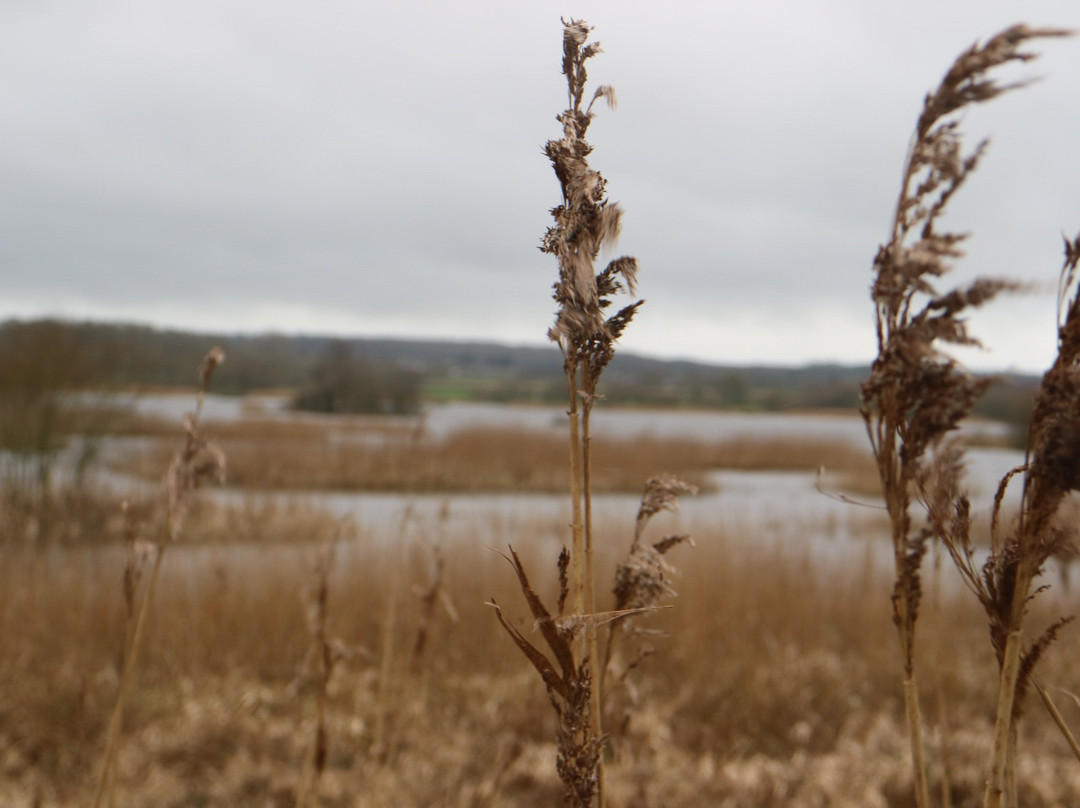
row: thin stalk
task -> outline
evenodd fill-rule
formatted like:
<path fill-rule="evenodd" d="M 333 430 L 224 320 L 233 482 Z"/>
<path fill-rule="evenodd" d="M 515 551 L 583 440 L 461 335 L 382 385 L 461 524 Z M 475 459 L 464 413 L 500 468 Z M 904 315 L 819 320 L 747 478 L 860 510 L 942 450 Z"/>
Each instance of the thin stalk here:
<path fill-rule="evenodd" d="M 166 546 L 163 535 L 158 541 L 155 562 L 139 610 L 134 630 L 126 657 L 116 702 L 108 727 L 104 762 L 92 808 L 100 808 L 107 789 L 110 793 L 115 780 L 115 769 L 119 746 L 119 741 L 127 695 L 130 691 L 139 654 L 142 647 L 150 604 L 153 598 Z M 163 534 L 168 527 L 162 527 Z M 164 525 L 170 524 L 168 518 Z"/>
<path fill-rule="evenodd" d="M 1008 635 L 1001 669 L 995 728 L 991 774 L 984 797 L 984 808 L 1001 808 L 1005 805 L 1006 773 L 1009 761 L 1009 743 L 1023 640 L 1021 630 L 1014 630 Z M 1016 808 L 1012 804 L 1008 808 Z"/>
<path fill-rule="evenodd" d="M 922 725 L 922 721 L 918 690 L 913 672 L 903 683 L 905 703 L 911 746 L 915 783 L 916 804 L 921 808 L 929 808 L 930 803 Z"/>
<path fill-rule="evenodd" d="M 950 723 L 948 719 L 947 704 L 944 683 L 944 674 L 939 671 L 935 681 L 940 742 L 941 777 L 940 784 L 941 804 L 942 808 L 951 808 L 952 804 L 951 792 L 949 742 L 950 738 Z M 945 658 L 944 650 L 941 646 L 942 640 L 941 580 L 942 562 L 942 549 L 940 541 L 935 541 L 934 546 L 932 598 L 931 606 L 937 641 L 939 658 Z"/>
<path fill-rule="evenodd" d="M 1080 761 L 1080 746 L 1044 685 L 1037 679 L 1032 678 L 1032 682 L 1052 718 L 1066 740 L 1075 757 Z"/>
<path fill-rule="evenodd" d="M 591 439 L 590 428 L 592 404 L 591 398 L 583 405 L 582 420 L 582 458 L 584 509 L 585 579 L 585 612 L 591 615 L 596 613 L 595 596 L 595 580 L 593 572 L 594 551 L 592 521 L 591 472 Z M 590 678 L 592 683 L 590 694 L 590 723 L 593 737 L 602 738 L 602 676 L 600 672 L 596 624 L 589 620 L 586 631 L 586 639 Z M 604 776 L 603 753 L 601 753 L 597 768 L 598 798 L 598 808 L 604 808 Z M 592 394 L 595 389 L 595 380 L 589 379 L 587 393 Z"/>
<path fill-rule="evenodd" d="M 568 418 L 569 422 L 570 491 L 572 508 L 571 602 L 573 614 L 585 614 L 585 538 L 583 522 L 583 498 L 584 474 L 577 385 L 577 368 L 568 365 L 566 370 L 569 398 Z"/>
<path fill-rule="evenodd" d="M 916 803 L 918 808 L 929 808 L 930 804 L 925 748 L 918 688 L 914 672 L 914 648 L 916 617 L 915 606 L 910 600 L 909 584 L 912 573 L 907 564 L 907 536 L 910 528 L 908 513 L 909 503 L 906 483 L 899 467 L 899 454 L 897 450 L 895 432 L 883 424 L 878 424 L 878 440 L 874 445 L 878 458 L 879 471 L 886 497 L 887 510 L 890 516 L 897 586 L 894 591 L 894 620 L 897 630 L 904 671 L 903 688 L 912 761 Z"/>
<path fill-rule="evenodd" d="M 321 772 L 326 748 L 326 691 L 329 675 L 328 650 L 324 644 L 319 650 L 320 664 L 319 678 L 316 694 L 316 710 L 315 727 L 311 743 L 304 759 L 301 779 L 295 804 L 296 808 L 307 808 Z"/>
<path fill-rule="evenodd" d="M 398 693 L 394 677 L 397 649 L 395 638 L 397 628 L 400 593 L 400 571 L 404 569 L 407 550 L 407 538 L 414 507 L 410 503 L 403 511 L 398 533 L 399 563 L 390 582 L 389 593 L 382 628 L 380 668 L 379 674 L 374 746 L 383 765 L 392 763 L 394 742 L 391 737 L 389 714 Z"/>

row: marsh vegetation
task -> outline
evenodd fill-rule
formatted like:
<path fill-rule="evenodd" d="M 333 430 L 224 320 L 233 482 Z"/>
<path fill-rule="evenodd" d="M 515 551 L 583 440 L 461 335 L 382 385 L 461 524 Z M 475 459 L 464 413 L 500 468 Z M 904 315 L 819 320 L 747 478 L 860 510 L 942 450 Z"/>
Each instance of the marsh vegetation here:
<path fill-rule="evenodd" d="M 615 102 L 610 86 L 586 94 L 586 62 L 599 53 L 584 22 L 564 22 L 563 67 L 569 93 L 560 136 L 545 146 L 562 192 L 542 248 L 556 259 L 556 320 L 549 333 L 563 358 L 560 408 L 440 405 L 408 417 L 343 415 L 330 356 L 324 364 L 324 415 L 298 414 L 266 395 L 242 405 L 206 396 L 221 350 L 207 352 L 193 394 L 128 406 L 121 396 L 89 397 L 83 363 L 57 364 L 43 376 L 33 348 L 8 350 L 0 412 L 0 804 L 16 806 L 139 805 L 170 806 L 686 806 L 1060 806 L 1080 801 L 1074 637 L 1068 628 L 1079 453 L 1080 238 L 1066 242 L 1058 321 L 1060 351 L 1036 395 L 1026 450 L 977 447 L 1001 438 L 1004 429 L 968 419 L 987 382 L 969 375 L 943 348 L 975 342 L 963 314 L 1012 289 L 1010 281 L 987 280 L 939 293 L 963 238 L 937 225 L 983 151 L 963 152 L 956 113 L 1008 90 L 987 75 L 1001 64 L 1027 60 L 1030 40 L 1064 33 L 1017 26 L 965 51 L 926 100 L 907 159 L 894 225 L 873 264 L 879 354 L 860 390 L 861 413 L 823 415 L 620 411 L 600 396 L 600 379 L 642 301 L 612 311 L 616 294 L 637 291 L 637 261 L 625 256 L 593 265 L 621 224 L 584 139 L 597 102 Z M 66 330 L 44 326 L 31 335 L 63 342 Z"/>

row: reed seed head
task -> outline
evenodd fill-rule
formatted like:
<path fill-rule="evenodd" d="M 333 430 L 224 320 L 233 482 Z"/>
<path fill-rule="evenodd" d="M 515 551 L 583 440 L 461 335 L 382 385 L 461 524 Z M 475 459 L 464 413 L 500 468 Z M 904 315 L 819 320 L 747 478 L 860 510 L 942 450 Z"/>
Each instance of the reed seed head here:
<path fill-rule="evenodd" d="M 557 257 L 560 275 L 554 286 L 554 297 L 559 306 L 554 324 L 549 330 L 548 337 L 559 344 L 569 369 L 585 365 L 591 379 L 597 377 L 614 355 L 614 343 L 632 319 L 642 301 L 628 305 L 609 317 L 605 311 L 611 304 L 611 296 L 625 289 L 636 292 L 637 260 L 629 256 L 614 259 L 598 274 L 593 266 L 603 248 L 614 244 L 620 232 L 622 209 L 606 197 L 607 182 L 600 173 L 590 167 L 587 159 L 593 148 L 585 139 L 596 101 L 603 100 L 615 107 L 615 90 L 606 84 L 598 87 L 586 109 L 582 105 L 587 77 L 586 62 L 600 51 L 598 43 L 586 44 L 591 28 L 582 21 L 564 20 L 563 74 L 567 77 L 569 107 L 557 117 L 563 128 L 562 138 L 547 141 L 544 149 L 562 189 L 562 203 L 550 211 L 556 223 L 544 235 L 540 249 Z"/>

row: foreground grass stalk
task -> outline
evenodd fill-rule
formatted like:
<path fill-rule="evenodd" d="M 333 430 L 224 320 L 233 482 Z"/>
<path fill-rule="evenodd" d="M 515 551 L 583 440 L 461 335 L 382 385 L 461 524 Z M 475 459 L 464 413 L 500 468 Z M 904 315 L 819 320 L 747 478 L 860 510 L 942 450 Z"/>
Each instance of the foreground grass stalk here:
<path fill-rule="evenodd" d="M 104 761 L 93 804 L 94 808 L 100 808 L 107 792 L 110 796 L 115 785 L 115 769 L 119 746 L 120 735 L 127 697 L 131 690 L 134 674 L 143 642 L 147 618 L 159 575 L 166 545 L 163 538 L 158 540 L 155 560 L 137 616 L 135 626 L 126 655 L 117 697 L 107 730 Z"/>
<path fill-rule="evenodd" d="M 1006 643 L 1003 662 L 1001 667 L 990 778 L 984 798 L 984 808 L 1001 808 L 1004 804 L 1006 789 L 1006 771 L 1011 767 L 1010 753 L 1012 746 L 1010 739 L 1015 700 L 1016 689 L 1019 673 L 1023 640 L 1021 632 L 1016 631 L 1009 634 Z M 1015 805 L 1015 795 L 1011 795 L 1009 805 Z"/>
<path fill-rule="evenodd" d="M 1019 24 L 960 54 L 937 88 L 926 97 L 906 159 L 889 241 L 880 247 L 874 261 L 873 300 L 876 308 L 878 355 L 862 388 L 861 408 L 881 480 L 890 517 L 896 577 L 891 603 L 901 649 L 916 798 L 919 808 L 929 806 L 925 753 L 915 674 L 915 637 L 922 591 L 921 568 L 929 540 L 936 537 L 949 544 L 953 525 L 966 531 L 971 522 L 942 516 L 943 502 L 967 505 L 956 492 L 963 462 L 960 449 L 946 445 L 945 438 L 964 419 L 990 382 L 972 378 L 939 345 L 979 345 L 968 332 L 964 314 L 1017 285 L 1003 280 L 983 279 L 941 295 L 934 286 L 961 253 L 962 234 L 937 231 L 937 226 L 951 198 L 974 171 L 985 148 L 985 141 L 965 156 L 959 131 L 959 114 L 968 106 L 987 101 L 1020 84 L 1000 85 L 987 75 L 994 67 L 1035 57 L 1018 49 L 1031 38 L 1062 35 L 1061 30 L 1033 29 Z M 912 524 L 913 496 L 918 496 L 928 515 L 925 527 Z"/>
<path fill-rule="evenodd" d="M 1076 372 L 1080 358 L 1080 235 L 1072 241 L 1065 239 L 1065 261 L 1060 275 L 1058 310 L 1058 355 L 1044 376 L 1036 401 L 1029 431 L 1022 499 L 1014 530 L 1005 541 L 996 541 L 992 554 L 981 570 L 981 580 L 969 581 L 989 617 L 992 640 L 999 659 L 1000 673 L 994 740 L 994 759 L 984 801 L 985 808 L 1016 807 L 1019 803 L 1016 783 L 1017 729 L 1026 691 L 1034 682 L 1033 672 L 1040 658 L 1071 618 L 1059 619 L 1042 632 L 1035 641 L 1024 647 L 1024 622 L 1031 601 L 1040 590 L 1034 584 L 1047 560 L 1062 548 L 1067 538 L 1057 521 L 1059 508 L 1069 493 L 1080 490 L 1080 445 L 1075 438 L 1080 428 L 1080 378 Z M 1012 472 L 1002 480 L 995 502 L 994 523 L 998 524 L 1004 489 L 1016 472 Z M 1056 722 L 1059 718 L 1044 692 L 1043 700 Z M 962 547 L 963 554 L 970 558 L 970 548 Z M 1071 733 L 1064 732 L 1072 746 Z"/>
<path fill-rule="evenodd" d="M 571 561 L 571 603 L 574 613 L 586 614 L 586 537 L 583 510 L 585 478 L 582 432 L 578 398 L 578 374 L 576 365 L 568 362 L 565 367 L 568 386 L 569 404 L 568 411 L 569 433 L 569 464 L 570 478 L 572 550 Z"/>
<path fill-rule="evenodd" d="M 557 769 L 566 789 L 566 802 L 581 808 L 604 804 L 600 681 L 594 585 L 591 498 L 591 463 L 589 419 L 600 375 L 614 355 L 614 344 L 643 301 L 638 301 L 607 317 L 611 296 L 627 287 L 633 293 L 638 263 L 631 257 L 617 258 L 599 273 L 593 268 L 602 248 L 614 243 L 620 230 L 621 208 L 606 198 L 606 180 L 587 164 L 592 148 L 585 139 L 596 101 L 602 99 L 614 107 L 614 91 L 605 85 L 597 88 L 587 106 L 583 105 L 587 80 L 586 61 L 601 51 L 598 43 L 587 43 L 590 27 L 582 21 L 564 20 L 562 71 L 567 81 L 569 107 L 557 117 L 564 129 L 561 139 L 547 141 L 545 150 L 561 186 L 562 203 L 550 211 L 556 223 L 544 235 L 540 250 L 556 257 L 560 269 L 553 295 L 559 306 L 556 321 L 547 334 L 562 351 L 568 396 L 572 553 L 560 557 L 560 606 L 558 618 L 551 614 L 535 594 L 516 554 L 511 558 L 522 589 L 558 667 L 507 623 L 492 600 L 499 620 L 543 678 L 560 720 Z M 570 595 L 572 615 L 564 616 L 561 609 Z"/>
<path fill-rule="evenodd" d="M 912 758 L 915 790 L 917 804 L 921 806 L 929 806 L 930 802 L 927 772 L 927 765 L 923 740 L 923 728 L 918 688 L 914 675 L 903 681 L 903 687 Z"/>
<path fill-rule="evenodd" d="M 174 458 L 166 474 L 164 484 L 166 504 L 165 515 L 160 527 L 156 543 L 155 562 L 143 596 L 125 660 L 116 701 L 108 726 L 102 769 L 93 804 L 94 808 L 101 808 L 104 799 L 111 805 L 116 779 L 116 765 L 121 731 L 127 699 L 130 694 L 139 655 L 143 645 L 149 612 L 167 546 L 179 537 L 190 492 L 207 481 L 223 481 L 225 460 L 219 449 L 200 434 L 199 426 L 205 395 L 212 373 L 225 357 L 220 348 L 213 348 L 204 358 L 199 370 L 200 383 L 195 411 L 185 418 L 186 438 L 184 446 Z"/>
<path fill-rule="evenodd" d="M 333 544 L 327 543 L 321 548 L 315 569 L 316 586 L 307 596 L 307 623 L 312 642 L 304 665 L 311 668 L 309 675 L 314 681 L 316 708 L 315 722 L 310 743 L 302 764 L 294 808 L 305 808 L 317 797 L 319 782 L 325 769 L 327 754 L 327 737 L 326 714 L 327 693 L 335 662 L 335 655 L 327 630 L 327 617 L 329 597 L 329 577 L 333 559 Z"/>
<path fill-rule="evenodd" d="M 581 425 L 582 429 L 582 460 L 584 528 L 584 546 L 585 593 L 584 613 L 592 615 L 597 613 L 594 565 L 594 543 L 592 497 L 592 439 L 590 429 L 593 397 L 589 396 L 584 399 Z M 586 628 L 586 652 L 589 663 L 590 677 L 593 683 L 590 702 L 590 722 L 596 735 L 603 737 L 602 708 L 602 681 L 596 623 L 590 621 Z M 602 761 L 598 774 L 598 801 L 601 807 L 604 803 L 604 772 Z M 595 389 L 595 382 L 587 379 L 584 387 Z"/>
<path fill-rule="evenodd" d="M 1046 688 L 1039 680 L 1033 677 L 1032 682 L 1040 696 L 1046 708 L 1068 744 L 1074 756 L 1080 762 L 1080 742 L 1078 742 Z"/>

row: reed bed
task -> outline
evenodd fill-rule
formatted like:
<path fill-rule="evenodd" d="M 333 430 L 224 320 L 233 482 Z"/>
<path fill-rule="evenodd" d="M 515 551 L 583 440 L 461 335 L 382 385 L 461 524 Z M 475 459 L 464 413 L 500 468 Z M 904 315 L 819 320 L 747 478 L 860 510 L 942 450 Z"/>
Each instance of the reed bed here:
<path fill-rule="evenodd" d="M 720 534 L 711 519 L 663 516 L 656 532 L 672 527 L 697 534 L 699 546 L 679 566 L 677 607 L 650 617 L 650 626 L 670 633 L 636 672 L 634 709 L 612 721 L 621 735 L 609 761 L 608 800 L 612 805 L 906 805 L 911 786 L 901 704 L 895 685 L 895 640 L 888 631 L 887 575 L 867 557 L 860 575 L 847 574 L 802 547 L 772 541 L 753 523 Z M 400 686 L 380 705 L 382 613 L 390 595 L 428 582 L 430 526 L 420 524 L 402 547 L 393 543 L 338 542 L 330 571 L 326 633 L 357 651 L 335 667 L 327 689 L 327 764 L 319 791 L 322 805 L 553 805 L 562 792 L 554 771 L 554 725 L 539 684 L 483 604 L 490 596 L 511 603 L 518 593 L 502 559 L 475 541 L 471 524 L 450 515 L 441 526 L 445 558 L 444 589 L 461 617 L 454 623 L 440 606 L 431 620 L 426 654 L 427 692 L 423 700 L 411 653 L 425 610 L 421 596 L 402 598 L 397 623 L 401 638 L 389 666 Z M 168 574 L 160 582 L 118 763 L 120 792 L 127 804 L 234 806 L 291 805 L 314 716 L 314 692 L 299 672 L 311 640 L 305 612 L 320 549 L 316 543 L 271 547 L 174 545 Z M 116 688 L 125 617 L 118 586 L 125 560 L 120 548 L 62 549 L 46 554 L 6 548 L 0 566 L 0 762 L 0 804 L 83 805 L 93 784 L 90 777 Z M 948 731 L 954 806 L 978 805 L 992 720 L 994 662 L 981 614 L 954 579 L 947 576 L 938 610 L 926 609 L 923 640 L 942 649 L 926 690 L 930 717 L 938 680 L 950 709 Z M 1032 807 L 1069 804 L 1080 798 L 1080 780 L 1059 735 L 1027 726 L 1020 777 Z M 533 583 L 546 599 L 558 591 L 553 569 L 547 576 L 547 532 L 521 535 L 524 563 L 537 570 Z M 605 529 L 597 535 L 597 578 L 610 581 L 632 531 L 629 518 L 625 530 Z M 391 764 L 376 755 L 375 725 L 385 710 L 394 748 Z M 1067 651 L 1046 660 L 1048 680 L 1068 681 Z"/>
<path fill-rule="evenodd" d="M 283 413 L 249 412 L 245 410 L 243 417 L 234 419 L 206 419 L 202 427 L 222 440 L 280 441 L 285 440 L 318 444 L 345 439 L 368 437 L 407 437 L 418 429 L 417 419 L 409 417 Z M 84 434 L 94 427 L 110 436 L 170 438 L 176 434 L 175 420 L 148 412 L 140 412 L 128 407 L 101 406 L 92 408 L 71 408 L 65 411 L 71 420 L 65 432 L 69 434 Z"/>
<path fill-rule="evenodd" d="M 339 440 L 314 443 L 289 438 L 254 442 L 217 438 L 229 457 L 229 486 L 246 489 L 435 492 L 501 491 L 563 493 L 566 487 L 566 439 L 551 432 L 495 428 L 468 428 L 453 433 L 444 439 L 425 438 L 366 442 Z M 809 437 L 715 440 L 645 436 L 626 438 L 593 437 L 596 454 L 592 467 L 593 489 L 598 492 L 638 493 L 645 480 L 662 469 L 676 473 L 700 487 L 708 487 L 707 472 L 716 469 L 814 471 L 823 466 L 843 478 L 862 479 L 875 476 L 872 457 L 865 447 L 846 442 Z M 149 479 L 158 473 L 168 447 L 160 446 L 133 452 L 113 465 L 115 469 Z"/>

